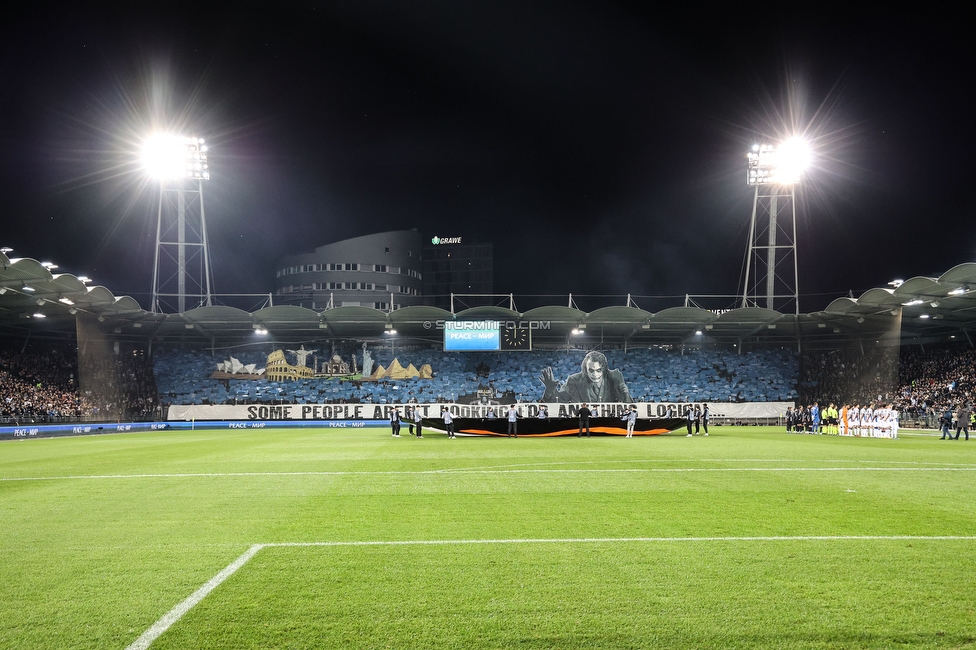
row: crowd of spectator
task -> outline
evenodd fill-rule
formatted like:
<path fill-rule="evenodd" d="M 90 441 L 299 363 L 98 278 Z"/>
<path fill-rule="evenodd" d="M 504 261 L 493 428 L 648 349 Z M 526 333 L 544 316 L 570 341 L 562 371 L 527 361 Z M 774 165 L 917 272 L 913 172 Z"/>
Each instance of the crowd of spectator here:
<path fill-rule="evenodd" d="M 790 379 L 791 356 L 780 351 L 746 355 L 698 351 L 691 355 L 643 351 L 610 356 L 611 365 L 626 368 L 633 399 L 640 401 L 701 401 L 697 389 L 726 391 L 727 398 L 705 393 L 708 401 L 741 401 L 744 390 L 757 390 L 742 370 L 781 368 L 779 383 L 761 390 L 782 401 L 775 391 L 789 390 L 800 404 L 892 404 L 904 419 L 936 420 L 943 411 L 976 402 L 976 349 L 963 345 L 889 347 L 809 353 L 798 356 L 799 371 Z M 238 387 L 208 379 L 212 359 L 201 353 L 184 353 L 153 362 L 141 351 L 118 353 L 100 351 L 79 355 L 73 346 L 36 346 L 0 348 L 0 422 L 106 421 L 164 418 L 157 390 L 157 376 L 164 376 L 166 403 L 198 403 L 201 390 L 206 404 L 263 401 L 267 397 L 250 393 L 263 381 L 241 382 Z M 464 399 L 537 399 L 539 368 L 558 364 L 560 376 L 572 372 L 575 356 L 535 353 L 481 355 L 466 368 L 465 358 L 415 350 L 401 352 L 434 364 L 441 383 L 425 381 L 413 387 L 382 382 L 293 382 L 295 390 L 305 390 L 294 401 L 338 402 L 418 399 L 437 401 Z M 175 388 L 187 382 L 201 384 L 189 399 Z M 293 401 L 280 386 L 268 385 L 279 401 Z M 679 376 L 689 385 L 671 385 Z M 763 397 L 748 395 L 747 401 L 763 401 Z"/>
<path fill-rule="evenodd" d="M 866 351 L 854 350 L 804 354 L 802 358 L 799 388 L 801 405 L 817 402 L 821 404 L 891 404 L 903 420 L 913 420 L 932 427 L 943 411 L 973 403 L 976 398 L 976 349 L 959 344 L 920 346 L 884 347 Z"/>
<path fill-rule="evenodd" d="M 889 402 L 893 400 L 897 390 L 899 367 L 899 347 L 885 347 L 866 350 L 839 350 L 803 354 L 800 362 L 799 401 L 800 405 L 809 405 L 815 402 L 822 404 L 865 404 L 884 401 Z"/>
<path fill-rule="evenodd" d="M 153 358 L 160 398 L 166 404 L 224 404 L 291 403 L 304 404 L 440 402 L 462 400 L 541 401 L 546 389 L 541 377 L 547 369 L 561 382 L 580 370 L 586 350 L 553 349 L 512 352 L 447 353 L 434 347 L 377 347 L 369 351 L 374 362 L 386 370 L 395 364 L 420 368 L 429 366 L 433 374 L 429 378 L 366 380 L 354 378 L 306 377 L 288 381 L 260 379 L 233 380 L 212 377 L 218 363 L 227 358 L 199 350 L 172 350 L 159 353 Z M 796 399 L 797 354 L 788 348 L 743 351 L 715 349 L 671 350 L 655 349 L 606 350 L 605 361 L 609 369 L 619 370 L 632 402 L 763 402 Z M 233 356 L 240 363 L 263 367 L 269 351 L 236 351 Z M 328 350 L 344 359 L 362 349 L 357 346 L 349 350 Z"/>
<path fill-rule="evenodd" d="M 116 419 L 143 420 L 159 417 L 160 413 L 154 373 L 148 357 L 140 350 L 123 354 L 82 354 L 79 360 L 83 375 L 82 394 L 86 398 L 102 405 L 102 413 Z"/>
<path fill-rule="evenodd" d="M 77 362 L 67 353 L 59 349 L 27 350 L 0 349 L 0 420 L 11 422 L 31 422 L 58 421 L 64 419 L 78 419 L 91 415 L 97 406 L 81 396 L 77 388 Z"/>
<path fill-rule="evenodd" d="M 79 371 L 79 357 L 74 347 L 33 346 L 0 349 L 0 422 L 16 424 L 73 421 L 104 421 L 149 419 L 160 415 L 151 366 L 142 355 L 90 355 L 81 359 L 83 371 Z"/>
<path fill-rule="evenodd" d="M 911 416 L 937 419 L 938 413 L 948 407 L 954 410 L 960 406 L 972 404 L 976 395 L 976 349 L 961 345 L 914 347 L 903 351 L 900 361 L 898 393 L 894 402 L 898 410 Z"/>

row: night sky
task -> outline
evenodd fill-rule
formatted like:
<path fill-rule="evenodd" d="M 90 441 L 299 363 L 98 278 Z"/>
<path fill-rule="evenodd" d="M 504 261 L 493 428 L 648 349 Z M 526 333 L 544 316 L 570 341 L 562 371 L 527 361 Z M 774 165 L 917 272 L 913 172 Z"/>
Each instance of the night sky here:
<path fill-rule="evenodd" d="M 213 175 L 204 188 L 216 292 L 271 292 L 279 256 L 371 232 L 416 228 L 427 236 L 457 236 L 494 243 L 496 292 L 551 295 L 561 305 L 567 294 L 734 294 L 738 291 L 753 195 L 745 183 L 745 153 L 754 142 L 799 133 L 813 141 L 816 162 L 800 192 L 798 225 L 801 311 L 821 310 L 832 298 L 917 275 L 937 275 L 976 256 L 971 153 L 974 149 L 972 20 L 946 9 L 856 14 L 816 3 L 746 15 L 742 3 L 711 13 L 704 5 L 600 2 L 359 2 L 27 3 L 0 20 L 0 193 L 0 245 L 43 261 L 149 303 L 157 198 L 137 165 L 139 142 L 152 128 L 205 136 Z"/>

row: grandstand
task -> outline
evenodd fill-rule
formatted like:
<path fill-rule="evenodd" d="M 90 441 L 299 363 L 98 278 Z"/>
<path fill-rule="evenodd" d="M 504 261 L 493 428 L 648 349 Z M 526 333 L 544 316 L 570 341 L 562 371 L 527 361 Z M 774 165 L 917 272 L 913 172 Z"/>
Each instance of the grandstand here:
<path fill-rule="evenodd" d="M 862 387 L 861 399 L 901 399 L 901 404 L 918 412 L 932 396 L 920 399 L 898 383 L 898 351 L 902 346 L 970 345 L 976 304 L 976 262 L 958 265 L 937 278 L 913 278 L 893 288 L 870 289 L 859 298 L 837 298 L 824 311 L 797 315 L 758 308 L 704 309 L 691 296 L 653 313 L 638 307 L 639 295 L 586 312 L 576 307 L 571 296 L 566 306 L 549 304 L 518 311 L 516 295 L 500 297 L 498 306 L 450 311 L 425 305 L 390 311 L 348 306 L 318 311 L 290 305 L 267 307 L 251 312 L 223 305 L 195 308 L 180 314 L 149 313 L 129 297 L 117 297 L 104 287 L 91 287 L 68 273 L 56 275 L 33 259 L 9 259 L 0 252 L 0 335 L 12 351 L 26 341 L 74 341 L 87 358 L 143 358 L 152 375 L 119 366 L 111 374 L 94 362 L 79 365 L 78 386 L 90 380 L 101 385 L 85 397 L 102 404 L 73 409 L 32 410 L 29 417 L 132 418 L 165 416 L 159 408 L 174 404 L 321 403 L 383 403 L 464 401 L 475 398 L 537 402 L 541 396 L 540 370 L 551 366 L 558 378 L 577 372 L 585 351 L 603 350 L 612 368 L 621 368 L 634 401 L 663 403 L 840 401 L 852 398 L 850 385 Z M 428 379 L 364 381 L 356 375 L 340 378 L 306 377 L 291 381 L 212 379 L 217 364 L 232 355 L 243 363 L 263 367 L 271 351 L 301 346 L 363 366 L 362 349 L 368 349 L 377 366 L 430 364 L 434 376 Z M 444 321 L 490 319 L 531 330 L 531 352 L 447 353 L 442 350 L 441 328 Z M 137 375 L 139 388 L 118 392 Z M 8 408 L 6 418 L 18 417 Z"/>
<path fill-rule="evenodd" d="M 539 351 L 516 353 L 487 353 L 453 354 L 431 349 L 413 348 L 396 352 L 402 363 L 429 364 L 434 370 L 434 378 L 373 381 L 311 378 L 281 383 L 264 379 L 240 382 L 210 379 L 214 364 L 208 351 L 174 350 L 155 355 L 155 370 L 161 398 L 165 404 L 308 403 L 354 403 L 455 402 L 487 390 L 493 396 L 511 395 L 518 401 L 537 401 L 544 391 L 538 375 L 543 368 L 552 367 L 556 375 L 564 377 L 579 370 L 583 352 L 578 350 Z M 742 402 L 789 401 L 797 398 L 798 365 L 795 353 L 786 349 L 749 351 L 743 355 L 721 350 L 690 350 L 685 354 L 659 349 L 607 353 L 611 368 L 622 368 L 633 398 L 641 402 Z M 394 362 L 393 351 L 388 347 L 374 355 L 378 364 L 387 366 Z M 246 352 L 240 360 L 260 364 L 265 352 Z M 479 365 L 491 370 L 484 376 L 477 375 Z"/>

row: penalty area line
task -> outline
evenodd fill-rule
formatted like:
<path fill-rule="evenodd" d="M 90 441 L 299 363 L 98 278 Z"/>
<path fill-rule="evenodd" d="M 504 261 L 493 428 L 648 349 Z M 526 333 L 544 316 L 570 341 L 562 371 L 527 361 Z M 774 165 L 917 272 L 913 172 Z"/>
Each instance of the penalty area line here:
<path fill-rule="evenodd" d="M 142 635 L 126 648 L 126 650 L 145 650 L 160 636 L 217 587 L 225 581 L 262 549 L 264 545 L 255 544 L 233 562 L 217 574 L 190 596 L 176 606 L 145 631 Z"/>
<path fill-rule="evenodd" d="M 808 535 L 804 536 L 739 536 L 590 538 L 473 539 L 461 540 L 385 540 L 363 541 L 299 542 L 286 542 L 255 544 L 191 595 L 168 612 L 125 649 L 128 650 L 146 650 L 159 637 L 215 589 L 233 575 L 260 551 L 265 548 L 415 546 L 456 545 L 531 544 L 650 543 L 739 542 L 824 541 L 976 541 L 976 535 L 966 536 L 942 535 L 938 536 L 890 535 Z"/>

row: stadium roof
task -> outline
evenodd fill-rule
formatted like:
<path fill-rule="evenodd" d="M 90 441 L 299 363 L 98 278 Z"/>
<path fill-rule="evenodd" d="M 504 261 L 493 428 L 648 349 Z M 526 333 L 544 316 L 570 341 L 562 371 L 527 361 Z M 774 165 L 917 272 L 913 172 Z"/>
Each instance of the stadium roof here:
<path fill-rule="evenodd" d="M 969 340 L 976 329 L 976 262 L 959 264 L 937 278 L 915 277 L 891 287 L 870 289 L 858 298 L 838 297 L 824 311 L 797 315 L 752 307 L 717 312 L 690 306 L 676 306 L 653 313 L 631 306 L 613 304 L 587 313 L 571 307 L 546 306 L 519 312 L 504 307 L 475 307 L 454 313 L 436 307 L 412 306 L 390 312 L 347 306 L 321 311 L 294 306 L 273 306 L 251 312 L 228 306 L 205 306 L 177 314 L 148 313 L 132 297 L 118 297 L 105 287 L 89 285 L 71 274 L 52 274 L 48 267 L 31 258 L 11 259 L 0 252 L 0 332 L 8 337 L 25 337 L 32 333 L 74 333 L 76 317 L 92 319 L 110 337 L 133 340 L 180 341 L 236 345 L 270 339 L 286 344 L 331 339 L 380 340 L 394 335 L 401 341 L 440 343 L 443 321 L 492 319 L 532 328 L 533 345 L 643 345 L 695 343 L 704 339 L 727 343 L 754 341 L 771 344 L 835 345 L 843 341 L 879 339 L 896 331 L 900 321 L 901 340 L 933 341 L 954 339 Z"/>

